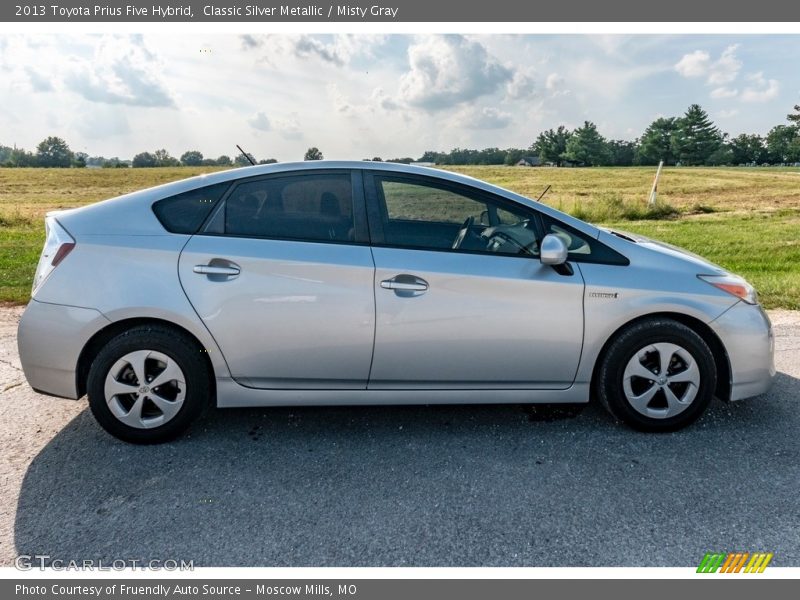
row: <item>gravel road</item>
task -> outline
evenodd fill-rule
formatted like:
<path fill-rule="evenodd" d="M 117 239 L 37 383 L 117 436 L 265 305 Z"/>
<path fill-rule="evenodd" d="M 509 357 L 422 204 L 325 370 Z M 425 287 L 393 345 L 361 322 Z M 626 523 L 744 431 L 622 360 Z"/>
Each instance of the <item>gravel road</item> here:
<path fill-rule="evenodd" d="M 95 424 L 85 403 L 44 397 L 28 389 L 19 366 L 14 335 L 21 308 L 0 308 L 0 565 L 11 565 L 18 554 L 42 554 L 64 560 L 163 559 L 194 560 L 196 566 L 694 566 L 707 551 L 770 551 L 775 566 L 800 566 L 800 312 L 771 311 L 777 337 L 779 375 L 772 391 L 762 398 L 733 404 L 714 402 L 704 419 L 685 431 L 662 435 L 640 434 L 615 423 L 597 406 L 577 411 L 508 406 L 393 407 L 212 410 L 176 443 L 140 448 L 115 441 Z"/>

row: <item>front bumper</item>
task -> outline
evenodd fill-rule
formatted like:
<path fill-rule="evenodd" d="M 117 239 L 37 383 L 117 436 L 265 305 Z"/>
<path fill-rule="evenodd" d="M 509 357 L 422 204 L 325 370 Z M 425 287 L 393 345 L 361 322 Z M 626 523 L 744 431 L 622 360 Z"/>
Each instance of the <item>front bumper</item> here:
<path fill-rule="evenodd" d="M 774 336 L 770 320 L 760 305 L 751 305 L 740 301 L 715 320 L 710 325 L 722 342 L 728 354 L 731 374 L 731 400 L 739 400 L 762 394 L 770 389 L 776 373 L 774 361 Z"/>
<path fill-rule="evenodd" d="M 78 398 L 76 370 L 81 352 L 91 337 L 98 331 L 111 322 L 98 311 L 93 309 L 53 304 L 31 300 L 23 314 L 18 327 L 18 351 L 25 376 L 30 386 L 37 391 L 56 396 L 74 399 Z"/>

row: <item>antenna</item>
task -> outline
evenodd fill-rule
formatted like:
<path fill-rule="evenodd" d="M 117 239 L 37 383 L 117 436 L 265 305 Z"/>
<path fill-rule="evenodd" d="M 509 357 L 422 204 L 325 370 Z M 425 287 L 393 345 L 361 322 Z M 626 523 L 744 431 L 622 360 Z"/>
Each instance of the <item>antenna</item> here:
<path fill-rule="evenodd" d="M 240 145 L 236 144 L 237 149 L 241 152 L 250 163 L 253 166 L 257 165 L 256 164 L 252 157 L 247 153 L 244 151 Z"/>
<path fill-rule="evenodd" d="M 551 188 L 551 186 L 549 183 L 547 186 L 537 199 L 537 202 L 541 202 L 542 199 L 547 193 Z"/>

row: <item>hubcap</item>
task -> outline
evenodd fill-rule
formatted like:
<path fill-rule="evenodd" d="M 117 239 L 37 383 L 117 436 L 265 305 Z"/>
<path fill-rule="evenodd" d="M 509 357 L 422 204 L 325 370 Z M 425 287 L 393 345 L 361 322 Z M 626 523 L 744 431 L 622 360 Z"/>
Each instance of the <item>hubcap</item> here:
<path fill-rule="evenodd" d="M 662 419 L 672 417 L 686 410 L 696 397 L 700 383 L 700 372 L 694 357 L 684 348 L 675 344 L 663 342 L 649 345 L 641 349 L 631 357 L 625 369 L 623 377 L 623 389 L 628 402 L 637 412 L 648 417 Z"/>
<path fill-rule="evenodd" d="M 175 361 L 163 353 L 151 350 L 140 350 L 126 354 L 113 364 L 106 376 L 104 392 L 107 404 L 113 415 L 122 422 L 134 428 L 145 429 L 160 426 L 171 420 L 179 411 L 185 399 L 186 387 L 184 374 Z"/>

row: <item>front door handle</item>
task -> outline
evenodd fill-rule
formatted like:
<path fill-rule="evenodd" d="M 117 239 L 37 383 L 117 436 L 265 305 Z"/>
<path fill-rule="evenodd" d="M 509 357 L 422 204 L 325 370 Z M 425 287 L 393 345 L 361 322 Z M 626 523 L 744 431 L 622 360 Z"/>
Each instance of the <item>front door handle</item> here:
<path fill-rule="evenodd" d="M 427 290 L 429 286 L 427 282 L 419 277 L 405 274 L 401 274 L 389 279 L 381 281 L 381 288 L 404 292 L 423 292 Z"/>
<path fill-rule="evenodd" d="M 239 267 L 229 266 L 225 266 L 209 264 L 204 265 L 198 265 L 194 266 L 193 271 L 194 273 L 206 275 L 231 276 L 239 275 L 240 271 Z"/>

